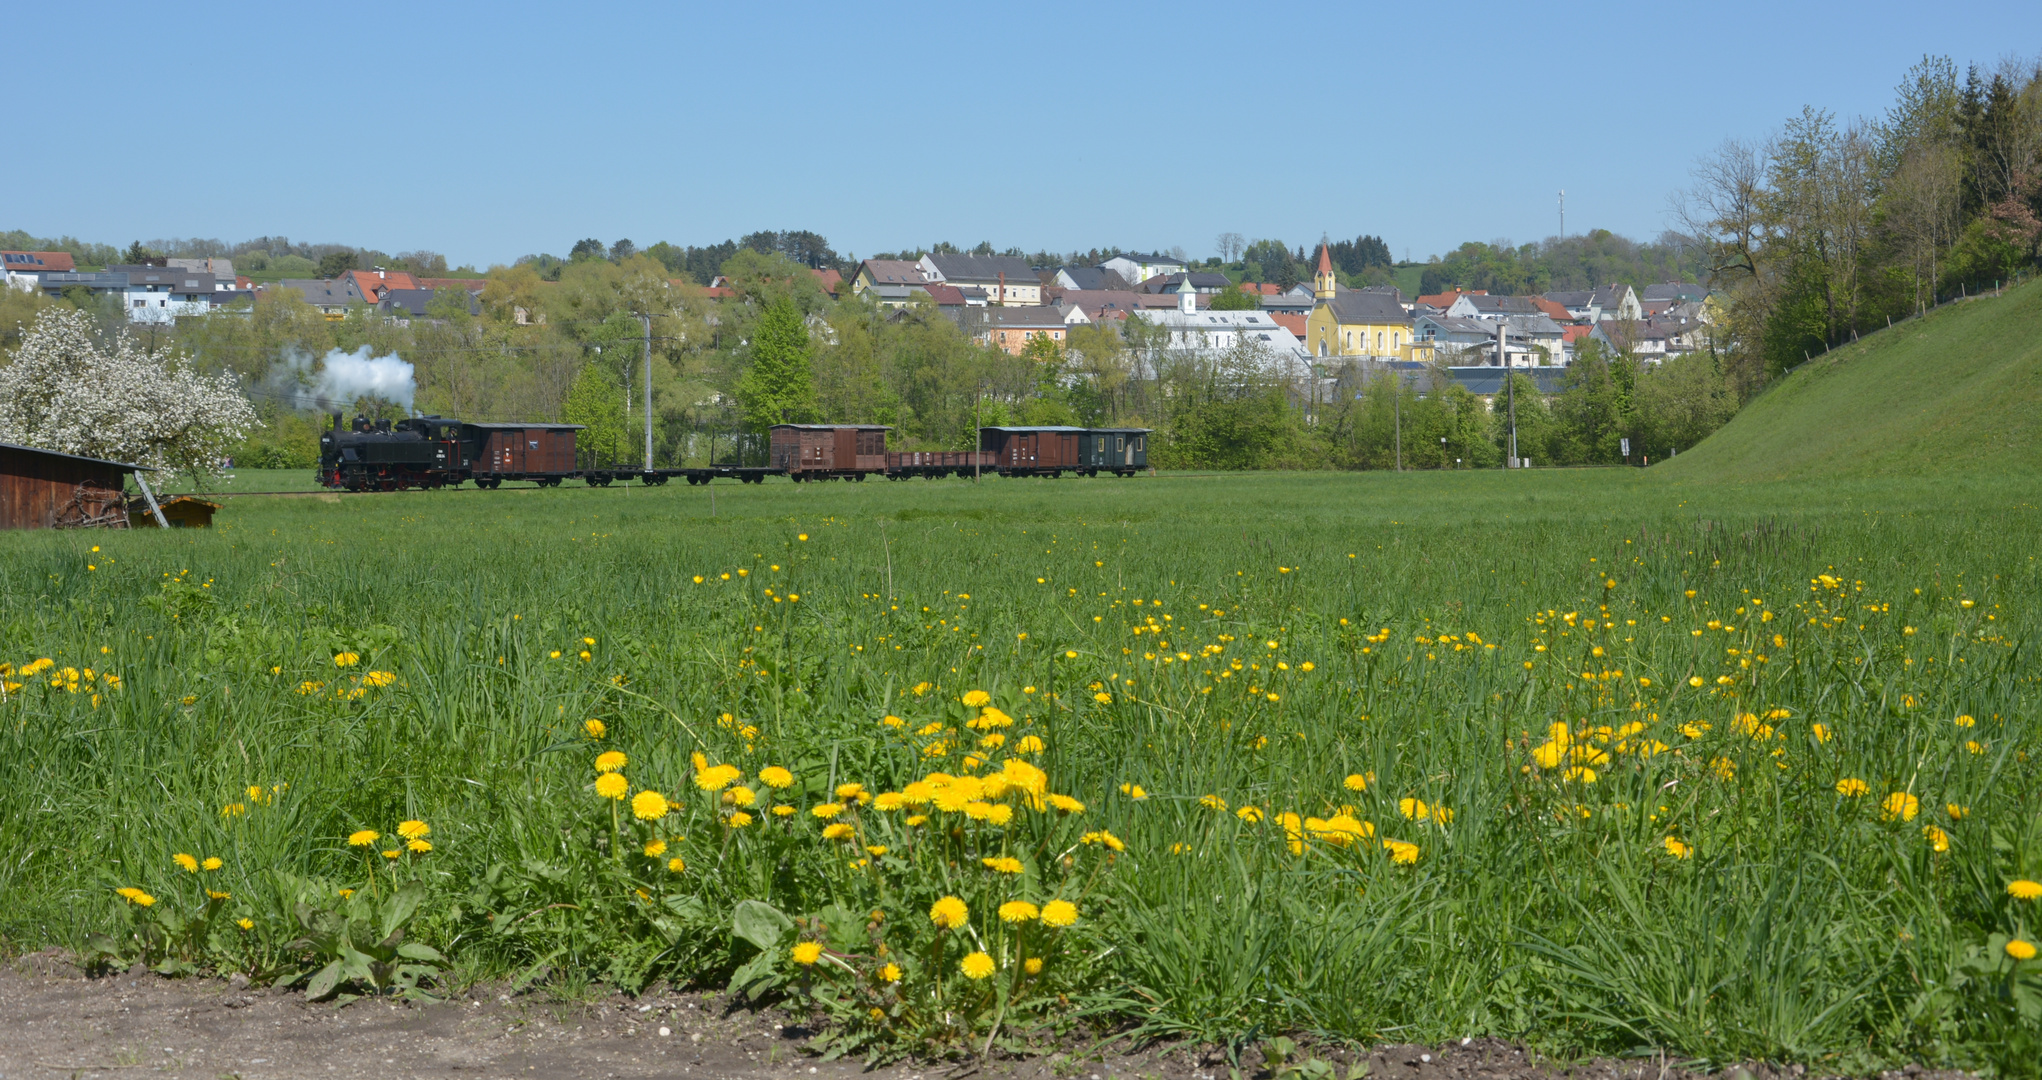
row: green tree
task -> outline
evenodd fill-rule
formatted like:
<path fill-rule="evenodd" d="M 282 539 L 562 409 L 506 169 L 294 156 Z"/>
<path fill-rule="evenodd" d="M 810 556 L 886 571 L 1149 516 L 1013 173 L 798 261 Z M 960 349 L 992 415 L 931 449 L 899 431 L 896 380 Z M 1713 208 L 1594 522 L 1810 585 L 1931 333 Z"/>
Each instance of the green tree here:
<path fill-rule="evenodd" d="M 1257 310 L 1261 306 L 1258 297 L 1238 288 L 1228 288 L 1213 296 L 1209 305 L 1209 310 L 1221 311 L 1244 310 Z"/>
<path fill-rule="evenodd" d="M 736 388 L 744 424 L 753 431 L 760 431 L 782 422 L 814 422 L 819 417 L 808 330 L 803 315 L 792 300 L 784 297 L 769 304 L 753 326 L 748 364 Z"/>
<path fill-rule="evenodd" d="M 578 434 L 577 447 L 583 456 L 598 463 L 620 461 L 623 455 L 625 427 L 618 382 L 604 364 L 590 363 L 584 366 L 574 380 L 562 408 L 562 415 L 565 422 L 585 425 L 587 430 Z"/>
<path fill-rule="evenodd" d="M 356 253 L 350 250 L 344 249 L 330 252 L 321 257 L 318 264 L 318 274 L 320 278 L 330 279 L 338 277 L 350 270 L 357 269 L 356 260 Z"/>

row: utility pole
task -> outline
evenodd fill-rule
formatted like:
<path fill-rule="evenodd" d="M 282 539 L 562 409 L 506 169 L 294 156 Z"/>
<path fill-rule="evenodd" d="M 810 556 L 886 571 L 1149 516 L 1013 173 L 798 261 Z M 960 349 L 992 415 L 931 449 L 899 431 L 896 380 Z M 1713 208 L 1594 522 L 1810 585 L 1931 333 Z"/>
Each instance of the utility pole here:
<path fill-rule="evenodd" d="M 1498 354 L 1505 383 L 1509 425 L 1509 443 L 1506 468 L 1518 468 L 1517 441 L 1514 407 L 1514 383 L 1511 371 L 1507 361 L 1507 321 L 1498 320 Z"/>
<path fill-rule="evenodd" d="M 983 441 L 982 426 L 982 410 L 983 382 L 977 386 L 974 404 L 974 428 L 972 446 L 972 453 L 974 464 L 974 483 L 979 482 L 981 471 L 981 450 Z"/>
<path fill-rule="evenodd" d="M 653 460 L 652 395 L 652 358 L 651 349 L 650 318 L 649 314 L 640 314 L 643 331 L 645 377 L 645 392 L 644 396 L 645 416 L 645 471 L 649 476 L 653 469 Z"/>
<path fill-rule="evenodd" d="M 1393 366 L 1391 370 L 1393 399 L 1393 416 L 1396 471 L 1402 471 L 1401 440 L 1401 374 Z"/>
<path fill-rule="evenodd" d="M 1566 235 L 1565 230 L 1565 194 L 1564 189 L 1560 189 L 1558 195 L 1560 238 L 1564 239 Z"/>

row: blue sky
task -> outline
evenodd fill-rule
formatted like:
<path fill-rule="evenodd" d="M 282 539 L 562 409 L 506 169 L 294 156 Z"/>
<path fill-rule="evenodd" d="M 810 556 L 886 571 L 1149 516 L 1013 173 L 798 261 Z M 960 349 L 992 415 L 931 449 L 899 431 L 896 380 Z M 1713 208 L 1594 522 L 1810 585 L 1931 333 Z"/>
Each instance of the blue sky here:
<path fill-rule="evenodd" d="M 169 16 L 160 5 L 9 4 L 9 52 L 52 79 L 19 86 L 0 126 L 11 164 L 0 172 L 0 227 L 114 243 L 169 236 L 246 237 L 267 234 L 396 250 L 430 249 L 481 267 L 535 251 L 565 252 L 578 237 L 706 244 L 760 229 L 812 228 L 857 255 L 944 240 L 1058 250 L 1104 246 L 1210 253 L 1223 230 L 1299 244 L 1372 232 L 1417 259 L 1470 239 L 1530 241 L 1557 231 L 1555 192 L 1567 189 L 1567 227 L 1655 236 L 1692 160 L 1728 137 L 1761 137 L 1807 103 L 1847 116 L 1883 114 L 1895 83 L 1926 52 L 1988 67 L 2009 50 L 2042 50 L 2042 4 L 1986 1 L 1945 9 L 1898 3 L 1774 3 L 1568 5 L 1243 3 L 835 5 L 241 5 L 218 3 Z"/>

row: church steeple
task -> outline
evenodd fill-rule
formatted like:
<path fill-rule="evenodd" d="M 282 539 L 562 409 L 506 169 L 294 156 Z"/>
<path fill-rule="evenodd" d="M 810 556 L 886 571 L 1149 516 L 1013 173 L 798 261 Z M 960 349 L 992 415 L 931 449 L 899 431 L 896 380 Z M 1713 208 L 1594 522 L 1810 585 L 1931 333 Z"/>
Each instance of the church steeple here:
<path fill-rule="evenodd" d="M 1328 300 L 1334 298 L 1336 291 L 1336 279 L 1330 257 L 1330 247 L 1326 242 L 1322 243 L 1314 279 L 1315 287 L 1315 298 L 1322 300 Z"/>

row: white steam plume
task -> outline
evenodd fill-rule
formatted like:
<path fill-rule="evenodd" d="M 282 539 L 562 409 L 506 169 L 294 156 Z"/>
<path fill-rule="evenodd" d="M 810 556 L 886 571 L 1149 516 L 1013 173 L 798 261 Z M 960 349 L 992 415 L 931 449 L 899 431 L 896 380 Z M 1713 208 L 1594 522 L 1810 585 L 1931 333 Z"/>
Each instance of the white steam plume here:
<path fill-rule="evenodd" d="M 393 403 L 412 413 L 417 390 L 414 365 L 396 355 L 372 356 L 370 347 L 365 345 L 350 353 L 333 348 L 318 362 L 301 350 L 290 350 L 264 380 L 264 391 L 298 409 L 330 412 L 351 408 L 364 396 Z"/>

